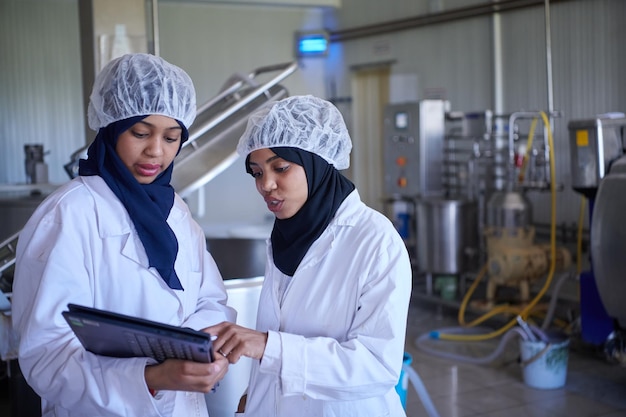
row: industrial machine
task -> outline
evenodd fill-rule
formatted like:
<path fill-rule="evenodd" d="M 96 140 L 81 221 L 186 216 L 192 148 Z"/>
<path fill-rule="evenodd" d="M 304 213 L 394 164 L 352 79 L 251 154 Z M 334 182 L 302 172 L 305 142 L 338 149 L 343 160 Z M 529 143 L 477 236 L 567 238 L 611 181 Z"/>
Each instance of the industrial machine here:
<path fill-rule="evenodd" d="M 484 300 L 471 306 L 490 310 L 502 303 L 517 308 L 527 316 L 538 304 L 548 289 L 556 273 L 567 272 L 561 277 L 572 276 L 573 253 L 555 242 L 556 191 L 563 187 L 557 183 L 551 119 L 562 115 L 558 112 L 515 112 L 509 115 L 495 115 L 489 111 L 465 113 L 447 110 L 447 103 L 435 100 L 389 105 L 384 112 L 385 193 L 390 207 L 387 213 L 407 242 L 412 242 L 418 274 L 425 277 L 426 298 L 444 303 L 459 296 L 458 288 L 453 289 L 452 298 L 437 285 L 438 280 L 456 283 L 462 291 L 466 277 L 475 283 L 483 276 L 487 278 Z M 626 307 L 623 299 L 626 289 L 624 247 L 626 227 L 623 217 L 626 212 L 626 146 L 625 140 L 626 118 L 622 113 L 612 113 L 585 120 L 573 120 L 569 122 L 572 188 L 589 200 L 591 270 L 580 273 L 579 306 L 583 341 L 604 346 L 607 358 L 626 365 Z M 530 192 L 551 192 L 550 242 L 538 241 L 529 196 Z M 531 294 L 535 284 L 542 286 L 535 295 Z M 554 314 L 552 299 L 548 315 Z M 517 297 L 511 298 L 511 290 L 517 291 Z M 460 306 L 465 309 L 466 298 Z"/>
<path fill-rule="evenodd" d="M 508 125 L 508 171 L 508 177 L 505 188 L 494 192 L 487 204 L 487 222 L 483 233 L 486 239 L 487 257 L 486 264 L 488 279 L 485 307 L 492 308 L 496 302 L 498 287 L 514 287 L 519 289 L 518 304 L 524 306 L 531 302 L 530 289 L 532 283 L 545 278 L 550 272 L 563 271 L 570 267 L 572 258 L 570 253 L 566 248 L 556 247 L 555 243 L 547 244 L 539 244 L 535 242 L 535 228 L 532 222 L 532 208 L 525 193 L 529 190 L 549 190 L 552 194 L 552 210 L 555 210 L 556 179 L 553 170 L 548 169 L 554 162 L 554 157 L 549 150 L 553 151 L 551 140 L 551 128 L 547 114 L 540 112 L 516 112 L 510 115 Z M 544 126 L 544 141 L 534 141 L 534 133 L 537 123 L 541 119 Z M 530 120 L 526 144 L 521 144 L 520 125 Z M 551 270 L 551 263 L 555 266 Z M 552 222 L 556 221 L 553 215 Z"/>
<path fill-rule="evenodd" d="M 558 112 L 548 115 L 541 112 L 516 112 L 509 115 L 494 115 L 491 111 L 467 112 L 449 111 L 447 102 L 440 100 L 424 100 L 419 102 L 389 105 L 384 112 L 384 128 L 385 194 L 392 209 L 388 210 L 389 217 L 397 223 L 402 234 L 408 219 L 414 220 L 404 237 L 415 244 L 416 270 L 425 277 L 426 293 L 430 297 L 441 288 L 437 281 L 454 282 L 462 291 L 464 278 L 477 276 L 476 270 L 483 268 L 487 277 L 486 298 L 479 307 L 489 309 L 500 301 L 500 288 L 507 287 L 520 291 L 515 300 L 504 300 L 523 306 L 531 302 L 531 285 L 549 275 L 553 261 L 556 272 L 566 270 L 572 264 L 572 256 L 566 248 L 556 247 L 553 257 L 551 245 L 536 242 L 530 202 L 526 194 L 531 191 L 551 191 L 554 180 L 550 165 L 554 158 L 550 154 L 548 117 L 559 116 Z M 539 139 L 533 141 L 537 123 L 544 123 L 544 133 L 536 135 Z"/>
<path fill-rule="evenodd" d="M 389 218 L 393 221 L 404 240 L 414 262 L 418 255 L 416 249 L 416 225 L 417 203 L 420 199 L 440 195 L 442 191 L 441 182 L 443 151 L 444 119 L 447 102 L 440 100 L 422 100 L 422 101 L 387 105 L 384 111 L 384 140 L 383 145 L 385 210 Z"/>
<path fill-rule="evenodd" d="M 390 197 L 402 196 L 407 197 L 423 197 L 442 194 L 442 174 L 444 126 L 447 101 L 430 99 L 414 102 L 387 105 L 384 111 L 384 161 L 385 167 L 384 190 L 386 195 Z"/>
<path fill-rule="evenodd" d="M 626 198 L 623 193 L 626 186 L 626 155 L 624 157 L 626 121 L 623 113 L 601 115 L 589 119 L 569 121 L 572 176 L 572 187 L 588 199 L 589 203 L 590 232 L 591 244 L 591 270 L 581 273 L 580 280 L 582 336 L 587 342 L 604 346 L 608 358 L 626 366 L 626 305 L 623 300 L 626 289 L 624 251 L 626 239 L 626 228 L 623 219 L 626 208 Z"/>
<path fill-rule="evenodd" d="M 517 192 L 499 192 L 494 194 L 488 205 L 488 217 L 487 226 L 484 232 L 486 240 L 487 256 L 486 268 L 488 276 L 488 281 L 486 291 L 486 301 L 483 307 L 489 309 L 495 306 L 498 299 L 497 290 L 501 287 L 512 287 L 519 290 L 517 299 L 512 301 L 522 306 L 527 305 L 531 300 L 530 287 L 534 282 L 544 279 L 550 270 L 551 254 L 550 244 L 539 244 L 535 242 L 535 229 L 532 223 L 532 207 L 524 194 Z M 555 247 L 555 270 L 560 271 L 566 270 L 572 263 L 571 253 L 563 247 Z"/>

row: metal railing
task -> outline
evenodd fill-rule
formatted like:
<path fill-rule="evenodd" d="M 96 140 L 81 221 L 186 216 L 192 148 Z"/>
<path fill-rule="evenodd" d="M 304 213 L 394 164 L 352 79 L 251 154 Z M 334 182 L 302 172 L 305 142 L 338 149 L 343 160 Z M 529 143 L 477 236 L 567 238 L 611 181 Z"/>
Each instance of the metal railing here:
<path fill-rule="evenodd" d="M 16 249 L 19 232 L 18 232 L 13 235 L 4 241 L 0 245 L 0 277 L 3 272 L 9 269 L 15 262 Z"/>
<path fill-rule="evenodd" d="M 236 148 L 239 138 L 245 129 L 248 116 L 265 103 L 281 99 L 288 95 L 287 90 L 278 84 L 297 69 L 297 62 L 282 64 L 257 68 L 247 75 L 233 74 L 225 84 L 219 94 L 198 108 L 196 120 L 189 130 L 189 139 L 183 146 L 175 161 L 172 185 L 183 198 L 204 185 L 233 163 L 237 159 Z M 260 78 L 277 73 L 267 81 L 261 82 Z"/>

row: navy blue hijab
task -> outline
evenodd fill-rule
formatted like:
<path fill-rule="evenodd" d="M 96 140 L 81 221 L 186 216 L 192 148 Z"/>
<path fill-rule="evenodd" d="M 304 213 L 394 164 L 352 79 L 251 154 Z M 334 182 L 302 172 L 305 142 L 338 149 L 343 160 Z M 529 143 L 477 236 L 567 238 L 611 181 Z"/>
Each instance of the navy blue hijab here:
<path fill-rule="evenodd" d="M 174 264 L 178 251 L 177 238 L 167 223 L 167 219 L 174 202 L 174 189 L 170 184 L 173 168 L 173 163 L 150 184 L 142 184 L 137 181 L 119 157 L 115 149 L 119 136 L 135 124 L 148 116 L 137 116 L 114 122 L 100 129 L 94 141 L 88 149 L 88 159 L 79 161 L 79 175 L 84 176 L 99 175 L 119 199 L 127 210 L 147 253 L 150 267 L 156 268 L 162 278 L 171 289 L 184 290 L 174 268 Z M 177 121 L 182 129 L 181 147 L 188 137 L 188 131 L 181 122 Z"/>
<path fill-rule="evenodd" d="M 297 268 L 310 247 L 320 236 L 334 217 L 336 212 L 343 201 L 355 188 L 354 184 L 345 177 L 332 165 L 316 154 L 293 147 L 271 147 L 272 151 L 283 159 L 299 165 L 303 167 L 307 178 L 308 192 L 307 200 L 300 210 L 291 218 L 283 219 L 276 218 L 271 235 L 271 240 L 274 264 L 280 271 L 289 276 L 293 276 Z M 246 161 L 246 168 L 250 174 L 249 155 Z"/>

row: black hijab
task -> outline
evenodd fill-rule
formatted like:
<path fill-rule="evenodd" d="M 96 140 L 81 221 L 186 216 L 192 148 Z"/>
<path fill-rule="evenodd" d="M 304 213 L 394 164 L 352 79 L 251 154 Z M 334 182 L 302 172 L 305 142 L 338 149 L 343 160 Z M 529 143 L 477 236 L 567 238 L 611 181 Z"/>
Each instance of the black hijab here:
<path fill-rule="evenodd" d="M 178 247 L 177 238 L 167 223 L 167 219 L 174 202 L 174 189 L 170 184 L 173 168 L 173 163 L 150 184 L 140 184 L 133 176 L 117 155 L 116 148 L 118 136 L 147 116 L 137 116 L 114 122 L 100 129 L 94 141 L 88 149 L 88 159 L 79 161 L 79 175 L 84 176 L 99 175 L 120 200 L 128 212 L 147 253 L 150 267 L 155 267 L 169 287 L 176 290 L 184 290 L 174 268 Z M 181 147 L 188 137 L 188 131 L 181 122 L 177 121 L 182 129 Z"/>
<path fill-rule="evenodd" d="M 274 263 L 278 269 L 286 275 L 293 276 L 297 268 L 310 247 L 324 231 L 334 216 L 338 208 L 345 199 L 355 188 L 354 184 L 345 177 L 332 165 L 316 154 L 293 147 L 272 147 L 271 150 L 280 157 L 303 167 L 306 175 L 308 187 L 308 197 L 301 209 L 293 217 L 286 219 L 275 219 L 274 225 L 271 235 L 271 239 Z M 248 158 L 245 166 L 249 170 Z"/>

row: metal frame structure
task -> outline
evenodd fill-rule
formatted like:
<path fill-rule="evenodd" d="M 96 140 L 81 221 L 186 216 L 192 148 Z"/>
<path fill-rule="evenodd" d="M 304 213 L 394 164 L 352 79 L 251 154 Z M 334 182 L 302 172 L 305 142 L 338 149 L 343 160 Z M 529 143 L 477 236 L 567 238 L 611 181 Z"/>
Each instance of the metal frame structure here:
<path fill-rule="evenodd" d="M 218 95 L 198 108 L 196 120 L 189 130 L 189 139 L 184 145 L 175 161 L 172 185 L 181 196 L 185 197 L 211 180 L 233 163 L 237 159 L 236 148 L 239 138 L 245 129 L 248 116 L 262 105 L 286 97 L 289 92 L 278 83 L 297 70 L 297 62 L 257 68 L 247 76 L 235 74 L 227 81 Z M 259 84 L 259 78 L 273 73 L 278 73 L 263 84 Z"/>

